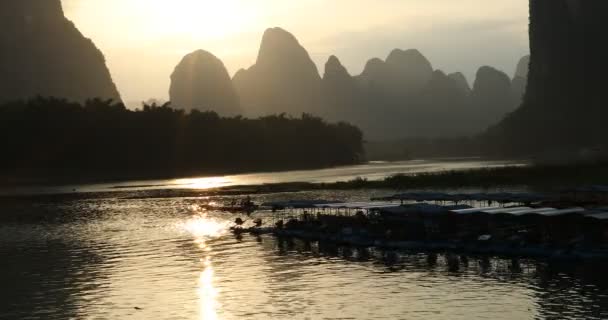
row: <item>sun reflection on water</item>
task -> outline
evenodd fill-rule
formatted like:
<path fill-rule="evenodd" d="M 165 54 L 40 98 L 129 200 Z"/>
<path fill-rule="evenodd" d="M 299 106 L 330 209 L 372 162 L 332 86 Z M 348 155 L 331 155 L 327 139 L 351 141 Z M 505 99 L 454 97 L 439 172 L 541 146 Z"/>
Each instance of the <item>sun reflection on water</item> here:
<path fill-rule="evenodd" d="M 181 224 L 182 228 L 193 235 L 196 239 L 196 241 L 204 241 L 210 238 L 215 238 L 221 236 L 227 232 L 230 224 L 228 221 L 223 221 L 216 219 L 210 218 L 206 213 L 202 213 L 204 214 L 197 215 L 189 219 Z"/>
<path fill-rule="evenodd" d="M 201 250 L 204 256 L 201 260 L 202 266 L 202 270 L 199 277 L 197 287 L 197 292 L 199 300 L 200 319 L 209 320 L 214 320 L 218 319 L 217 311 L 220 305 L 217 300 L 218 292 L 214 285 L 214 271 L 211 258 L 212 247 L 207 243 L 211 239 L 216 238 L 226 233 L 229 227 L 229 222 L 209 217 L 207 213 L 200 213 L 184 222 L 181 227 L 190 233 L 194 237 L 194 241 Z M 191 208 L 196 212 L 201 212 L 196 208 Z"/>
<path fill-rule="evenodd" d="M 204 268 L 200 275 L 197 292 L 199 296 L 200 312 L 200 319 L 205 320 L 214 320 L 218 319 L 217 313 L 218 305 L 217 299 L 218 291 L 214 286 L 214 271 L 209 257 L 206 257 L 203 261 Z"/>

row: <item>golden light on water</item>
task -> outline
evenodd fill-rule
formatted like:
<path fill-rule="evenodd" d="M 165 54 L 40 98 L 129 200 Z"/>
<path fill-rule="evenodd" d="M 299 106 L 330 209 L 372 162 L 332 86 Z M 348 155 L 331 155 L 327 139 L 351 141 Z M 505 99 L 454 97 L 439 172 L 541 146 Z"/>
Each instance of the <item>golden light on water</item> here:
<path fill-rule="evenodd" d="M 199 305 L 200 319 L 209 320 L 214 320 L 218 319 L 217 311 L 219 307 L 217 297 L 219 293 L 214 284 L 214 271 L 211 258 L 212 247 L 208 243 L 209 239 L 216 238 L 224 234 L 228 231 L 229 224 L 227 221 L 223 221 L 209 217 L 207 213 L 201 213 L 197 207 L 191 209 L 198 214 L 184 222 L 181 227 L 194 236 L 194 241 L 201 250 L 204 256 L 201 260 L 202 264 L 202 270 L 199 277 L 197 287 L 197 292 L 199 299 Z"/>
<path fill-rule="evenodd" d="M 219 237 L 227 232 L 230 224 L 228 221 L 223 221 L 216 219 L 211 218 L 205 213 L 191 218 L 181 224 L 182 228 L 193 235 L 197 242 L 201 241 L 205 242 L 207 239 L 212 238 Z"/>
<path fill-rule="evenodd" d="M 217 313 L 218 305 L 217 298 L 218 292 L 214 285 L 214 271 L 209 257 L 206 257 L 203 262 L 204 268 L 200 275 L 197 292 L 198 291 L 200 307 L 200 320 L 213 320 L 218 319 Z"/>

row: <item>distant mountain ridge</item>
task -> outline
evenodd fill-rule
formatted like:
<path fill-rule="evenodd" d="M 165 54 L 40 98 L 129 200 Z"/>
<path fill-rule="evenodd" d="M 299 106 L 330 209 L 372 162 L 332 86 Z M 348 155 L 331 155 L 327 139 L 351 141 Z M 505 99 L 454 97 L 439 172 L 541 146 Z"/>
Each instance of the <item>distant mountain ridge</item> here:
<path fill-rule="evenodd" d="M 476 88 L 471 88 L 463 73 L 453 73 L 448 76 L 439 70 L 434 70 L 430 61 L 416 49 L 403 50 L 394 48 L 384 60 L 377 58 L 370 59 L 360 75 L 351 75 L 335 56 L 330 56 L 326 63 L 323 78 L 319 77 L 318 70 L 307 52 L 293 35 L 280 28 L 270 28 L 264 34 L 256 63 L 248 69 L 240 69 L 232 79 L 241 101 L 244 114 L 250 116 L 285 113 L 295 115 L 310 113 L 321 116 L 333 121 L 347 121 L 362 127 L 368 138 L 377 139 L 455 135 L 471 135 L 479 133 L 516 108 L 521 101 L 515 92 L 509 76 L 496 70 L 494 76 L 482 77 Z M 508 83 L 491 81 L 496 78 L 509 79 Z M 501 88 L 487 88 L 496 84 Z M 479 69 L 483 74 L 486 67 Z M 485 79 L 492 83 L 484 84 Z"/>
<path fill-rule="evenodd" d="M 366 65 L 361 75 L 356 77 L 363 86 L 374 87 L 382 90 L 384 94 L 393 95 L 409 95 L 419 92 L 431 79 L 433 73 L 433 69 L 430 62 L 417 50 L 413 49 L 407 50 L 393 49 L 384 61 L 378 58 L 370 59 Z"/>
<path fill-rule="evenodd" d="M 52 96 L 80 102 L 92 98 L 113 99 L 120 102 L 120 96 L 106 65 L 104 56 L 90 39 L 85 38 L 71 22 L 65 18 L 60 0 L 6 0 L 0 2 L 0 102 L 18 99 L 27 99 L 37 96 Z"/>
<path fill-rule="evenodd" d="M 608 71 L 608 32 L 605 23 L 608 17 L 608 1 L 588 0 L 530 0 L 530 55 L 521 58 L 512 76 L 489 66 L 482 66 L 471 83 L 460 71 L 448 74 L 442 70 L 434 69 L 432 63 L 417 49 L 393 49 L 385 59 L 375 58 L 369 59 L 360 75 L 350 74 L 336 56 L 329 56 L 322 76 L 306 50 L 292 34 L 280 28 L 270 28 L 264 33 L 256 63 L 248 69 L 240 69 L 231 80 L 221 60 L 201 49 L 186 56 L 175 69 L 170 90 L 174 106 L 189 109 L 212 110 L 222 115 L 243 114 L 250 117 L 272 114 L 298 115 L 308 112 L 334 121 L 343 119 L 364 129 L 367 139 L 388 139 L 476 135 L 493 125 L 484 136 L 492 153 L 523 155 L 557 149 L 589 151 L 608 147 L 605 120 L 608 116 L 605 96 L 605 75 Z M 60 0 L 0 0 L 0 103 L 12 100 L 27 99 L 37 96 L 52 96 L 80 102 L 93 98 L 120 100 L 120 95 L 113 81 L 102 52 L 65 17 Z"/>
<path fill-rule="evenodd" d="M 307 51 L 292 34 L 280 28 L 270 28 L 264 32 L 256 63 L 247 69 L 240 69 L 231 80 L 222 61 L 209 52 L 199 50 L 186 55 L 171 74 L 170 98 L 176 108 L 210 110 L 226 116 L 241 114 L 250 117 L 284 113 L 297 116 L 306 113 L 321 116 L 332 121 L 348 121 L 364 129 L 367 138 L 376 139 L 475 135 L 517 107 L 525 85 L 523 61 L 512 79 L 497 70 L 490 73 L 495 76 L 477 77 L 472 88 L 461 72 L 447 75 L 441 70 L 435 70 L 429 60 L 417 49 L 393 49 L 384 60 L 375 58 L 369 60 L 361 74 L 352 76 L 336 56 L 329 57 L 322 77 Z M 96 97 L 121 101 L 101 52 L 66 19 L 59 0 L 24 0 L 0 2 L 3 29 L 0 34 L 0 101 L 27 99 L 37 95 L 65 98 L 79 102 Z M 509 78 L 509 83 L 491 80 Z"/>

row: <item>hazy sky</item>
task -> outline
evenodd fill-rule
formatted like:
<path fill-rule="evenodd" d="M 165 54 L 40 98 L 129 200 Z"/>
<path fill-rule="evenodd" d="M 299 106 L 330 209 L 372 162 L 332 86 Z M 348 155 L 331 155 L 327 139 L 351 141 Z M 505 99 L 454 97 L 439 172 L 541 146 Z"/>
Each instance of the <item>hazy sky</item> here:
<path fill-rule="evenodd" d="M 492 65 L 512 75 L 518 59 L 528 52 L 528 0 L 220 0 L 63 0 L 66 14 L 87 37 L 92 38 L 105 55 L 111 72 L 125 102 L 131 104 L 151 98 L 167 99 L 170 73 L 184 55 L 197 49 L 210 51 L 224 61 L 231 74 L 254 63 L 263 31 L 269 27 L 279 26 L 293 33 L 308 50 L 322 73 L 324 64 L 330 54 L 337 55 L 352 74 L 359 74 L 369 57 L 385 58 L 392 48 L 417 48 L 432 62 L 435 68 L 448 72 L 463 71 L 471 83 L 476 70 L 480 65 Z"/>

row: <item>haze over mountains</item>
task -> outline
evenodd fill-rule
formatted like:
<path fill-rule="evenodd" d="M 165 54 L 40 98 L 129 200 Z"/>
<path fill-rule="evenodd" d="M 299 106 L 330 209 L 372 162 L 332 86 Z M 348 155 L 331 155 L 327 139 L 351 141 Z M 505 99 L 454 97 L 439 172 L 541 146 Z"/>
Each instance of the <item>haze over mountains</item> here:
<path fill-rule="evenodd" d="M 476 135 L 493 126 L 484 137 L 492 153 L 526 155 L 542 150 L 565 149 L 572 150 L 606 148 L 605 138 L 608 134 L 604 120 L 608 115 L 604 94 L 604 77 L 608 70 L 607 34 L 604 22 L 608 16 L 608 1 L 557 0 L 549 2 L 530 0 L 530 24 L 531 56 L 522 57 L 512 77 L 490 66 L 481 66 L 471 83 L 459 72 L 448 74 L 434 68 L 432 62 L 416 49 L 395 49 L 387 53 L 386 59 L 370 58 L 360 75 L 351 74 L 336 55 L 328 57 L 322 76 L 306 50 L 292 34 L 280 28 L 271 28 L 264 33 L 257 60 L 253 66 L 240 70 L 231 80 L 221 60 L 208 52 L 200 50 L 185 56 L 173 72 L 170 92 L 174 108 L 212 110 L 224 116 L 241 114 L 252 117 L 283 113 L 295 116 L 308 113 L 333 121 L 348 121 L 362 128 L 368 140 L 379 140 L 424 137 L 455 137 Z M 121 100 L 101 52 L 65 17 L 59 0 L 0 1 L 0 102 L 43 96 L 53 96 L 79 102 L 92 98 Z M 525 95 L 523 106 L 519 107 Z"/>
<path fill-rule="evenodd" d="M 18 99 L 27 99 L 38 95 L 60 97 L 79 102 L 96 97 L 120 101 L 120 95 L 112 80 L 103 55 L 89 39 L 85 38 L 71 22 L 65 18 L 60 0 L 30 0 L 10 1 L 0 1 L 0 102 Z"/>
<path fill-rule="evenodd" d="M 250 117 L 284 113 L 297 116 L 303 113 L 311 113 L 333 121 L 346 121 L 354 123 L 363 129 L 367 137 L 373 139 L 390 139 L 410 137 L 429 137 L 473 135 L 479 133 L 517 107 L 521 101 L 523 80 L 526 76 L 525 68 L 518 66 L 518 72 L 513 81 L 505 73 L 490 67 L 481 67 L 472 89 L 462 73 L 447 75 L 440 70 L 434 70 L 431 63 L 422 53 L 414 49 L 405 50 L 397 49 L 390 52 L 385 60 L 374 58 L 370 59 L 360 75 L 352 76 L 335 55 L 328 58 L 322 78 L 307 52 L 293 35 L 281 28 L 271 28 L 264 33 L 256 63 L 248 69 L 240 69 L 232 79 L 240 100 L 243 114 Z M 219 76 L 199 70 L 195 82 L 205 78 L 212 82 L 225 83 L 225 75 Z M 172 83 L 171 90 L 187 90 L 197 85 L 180 79 L 181 84 Z M 224 107 L 199 106 L 200 110 L 213 110 L 223 114 Z M 198 99 L 205 100 L 210 93 L 197 91 Z M 181 100 L 175 100 L 172 93 L 173 106 L 181 106 Z M 207 57 L 210 61 L 216 58 Z"/>
<path fill-rule="evenodd" d="M 171 76 L 170 96 L 174 107 L 187 109 L 212 110 L 226 117 L 241 114 L 250 117 L 284 113 L 296 116 L 306 113 L 317 115 L 332 121 L 346 121 L 354 123 L 363 129 L 368 139 L 391 139 L 413 137 L 463 136 L 477 134 L 515 108 L 522 93 L 525 68 L 518 68 L 518 73 L 511 82 L 505 74 L 492 68 L 481 68 L 472 88 L 461 73 L 449 74 L 434 69 L 430 61 L 418 50 L 393 49 L 385 59 L 371 58 L 360 75 L 351 75 L 336 56 L 329 57 L 322 76 L 306 50 L 292 34 L 280 28 L 271 28 L 264 33 L 256 62 L 252 67 L 238 71 L 231 80 L 221 59 L 203 50 L 196 51 L 183 58 Z M 37 95 L 58 97 L 80 102 L 95 97 L 120 100 L 120 96 L 106 66 L 102 53 L 65 18 L 59 0 L 44 1 L 27 0 L 23 1 L 4 1 L 0 5 L 4 14 L 1 44 L 8 47 L 0 51 L 0 101 L 31 98 Z"/>

